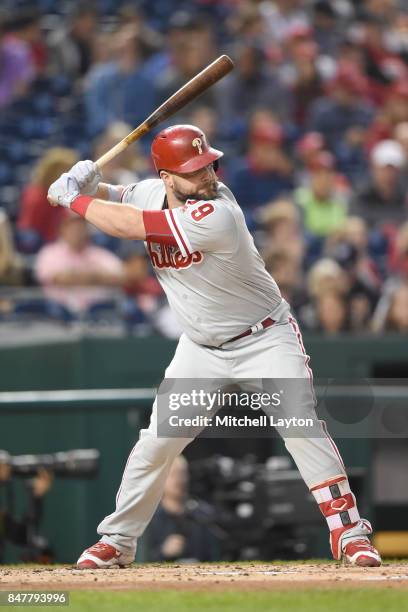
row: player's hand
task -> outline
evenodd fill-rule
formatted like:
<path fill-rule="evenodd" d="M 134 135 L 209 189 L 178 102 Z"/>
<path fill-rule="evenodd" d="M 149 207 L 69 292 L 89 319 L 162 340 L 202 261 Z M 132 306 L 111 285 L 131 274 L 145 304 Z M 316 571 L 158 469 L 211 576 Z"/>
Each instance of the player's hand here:
<path fill-rule="evenodd" d="M 80 193 L 80 189 L 77 181 L 68 173 L 64 173 L 50 186 L 47 198 L 51 205 L 55 206 L 59 205 L 68 208 L 70 208 L 72 202 Z"/>
<path fill-rule="evenodd" d="M 79 186 L 80 192 L 83 195 L 87 195 L 92 196 L 96 194 L 102 177 L 98 166 L 90 160 L 86 160 L 77 162 L 69 171 L 68 174 L 76 180 Z"/>

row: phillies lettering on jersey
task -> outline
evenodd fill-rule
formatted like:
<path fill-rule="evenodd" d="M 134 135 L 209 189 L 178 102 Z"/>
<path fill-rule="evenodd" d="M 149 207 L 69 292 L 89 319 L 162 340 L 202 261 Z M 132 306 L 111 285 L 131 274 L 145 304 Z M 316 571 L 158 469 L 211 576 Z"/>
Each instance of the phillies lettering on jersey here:
<path fill-rule="evenodd" d="M 147 250 L 154 268 L 159 269 L 168 268 L 183 269 L 202 261 L 203 257 L 202 253 L 198 251 L 195 252 L 186 256 L 183 256 L 178 248 L 164 243 L 156 243 L 149 241 L 147 243 Z"/>
<path fill-rule="evenodd" d="M 288 305 L 282 298 L 275 282 L 267 271 L 247 228 L 243 214 L 230 190 L 223 183 L 218 183 L 218 196 L 210 201 L 187 200 L 185 205 L 171 209 L 162 210 L 165 197 L 165 188 L 161 179 L 149 179 L 128 187 L 123 191 L 122 202 L 142 208 L 146 234 L 146 248 L 158 278 L 167 296 L 169 303 L 186 334 L 197 343 L 212 346 L 219 346 L 269 315 L 277 321 L 288 312 Z"/>

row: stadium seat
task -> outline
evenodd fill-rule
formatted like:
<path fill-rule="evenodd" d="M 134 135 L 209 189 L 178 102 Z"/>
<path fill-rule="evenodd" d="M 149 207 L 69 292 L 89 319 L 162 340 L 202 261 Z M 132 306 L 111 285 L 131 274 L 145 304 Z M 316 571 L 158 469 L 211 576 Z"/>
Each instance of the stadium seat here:
<path fill-rule="evenodd" d="M 76 316 L 70 311 L 62 305 L 56 302 L 42 298 L 34 298 L 30 299 L 22 299 L 15 303 L 12 319 L 15 320 L 28 320 L 32 319 L 36 320 L 41 319 L 53 319 L 64 323 L 68 323 L 76 320 Z"/>

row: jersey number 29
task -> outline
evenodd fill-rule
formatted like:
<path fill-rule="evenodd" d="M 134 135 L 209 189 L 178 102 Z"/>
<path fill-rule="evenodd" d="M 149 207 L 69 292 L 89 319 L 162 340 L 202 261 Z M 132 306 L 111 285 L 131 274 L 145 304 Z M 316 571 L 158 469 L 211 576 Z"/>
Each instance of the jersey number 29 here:
<path fill-rule="evenodd" d="M 199 206 L 191 212 L 191 216 L 195 221 L 199 221 L 203 219 L 205 217 L 214 212 L 214 206 L 210 203 L 204 203 Z"/>

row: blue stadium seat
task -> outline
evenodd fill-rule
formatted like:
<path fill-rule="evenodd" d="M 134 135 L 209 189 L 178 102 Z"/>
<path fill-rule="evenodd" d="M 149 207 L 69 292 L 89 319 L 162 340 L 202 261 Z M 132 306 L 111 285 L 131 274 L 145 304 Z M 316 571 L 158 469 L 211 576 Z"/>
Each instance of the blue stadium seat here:
<path fill-rule="evenodd" d="M 17 164 L 28 163 L 33 157 L 30 152 L 30 144 L 23 140 L 18 139 L 14 139 L 9 141 L 5 154 L 10 161 Z"/>
<path fill-rule="evenodd" d="M 72 88 L 72 83 L 68 77 L 62 74 L 54 77 L 50 78 L 49 83 L 49 89 L 54 96 L 58 97 L 62 97 L 70 95 Z"/>
<path fill-rule="evenodd" d="M 11 185 L 13 184 L 14 180 L 14 174 L 12 165 L 6 160 L 1 160 L 0 163 L 0 186 Z"/>
<path fill-rule="evenodd" d="M 66 323 L 76 320 L 75 315 L 70 311 L 60 304 L 56 302 L 42 298 L 35 298 L 31 299 L 23 299 L 15 303 L 12 319 L 16 320 L 39 319 L 51 319 Z"/>
<path fill-rule="evenodd" d="M 50 118 L 39 118 L 34 115 L 26 116 L 21 119 L 19 132 L 23 137 L 28 138 L 48 138 L 52 134 L 55 129 L 55 122 Z"/>
<path fill-rule="evenodd" d="M 145 314 L 139 307 L 134 297 L 126 297 L 121 301 L 120 308 L 121 316 L 127 328 L 131 329 L 134 327 L 144 325 L 144 326 L 150 324 Z"/>
<path fill-rule="evenodd" d="M 19 188 L 13 185 L 7 185 L 0 188 L 0 207 L 4 208 L 11 219 L 13 219 L 17 216 L 19 205 L 20 196 L 20 192 Z"/>
<path fill-rule="evenodd" d="M 91 323 L 109 323 L 119 321 L 120 318 L 117 311 L 117 304 L 113 301 L 106 301 L 93 304 L 89 306 L 84 317 L 86 322 Z"/>
<path fill-rule="evenodd" d="M 121 247 L 121 240 L 112 236 L 110 236 L 98 230 L 92 232 L 92 242 L 97 246 L 102 248 L 107 249 L 112 252 L 118 254 Z"/>
<path fill-rule="evenodd" d="M 38 93 L 33 99 L 32 104 L 32 110 L 39 115 L 47 117 L 52 117 L 55 113 L 55 102 L 53 96 L 46 92 Z"/>

